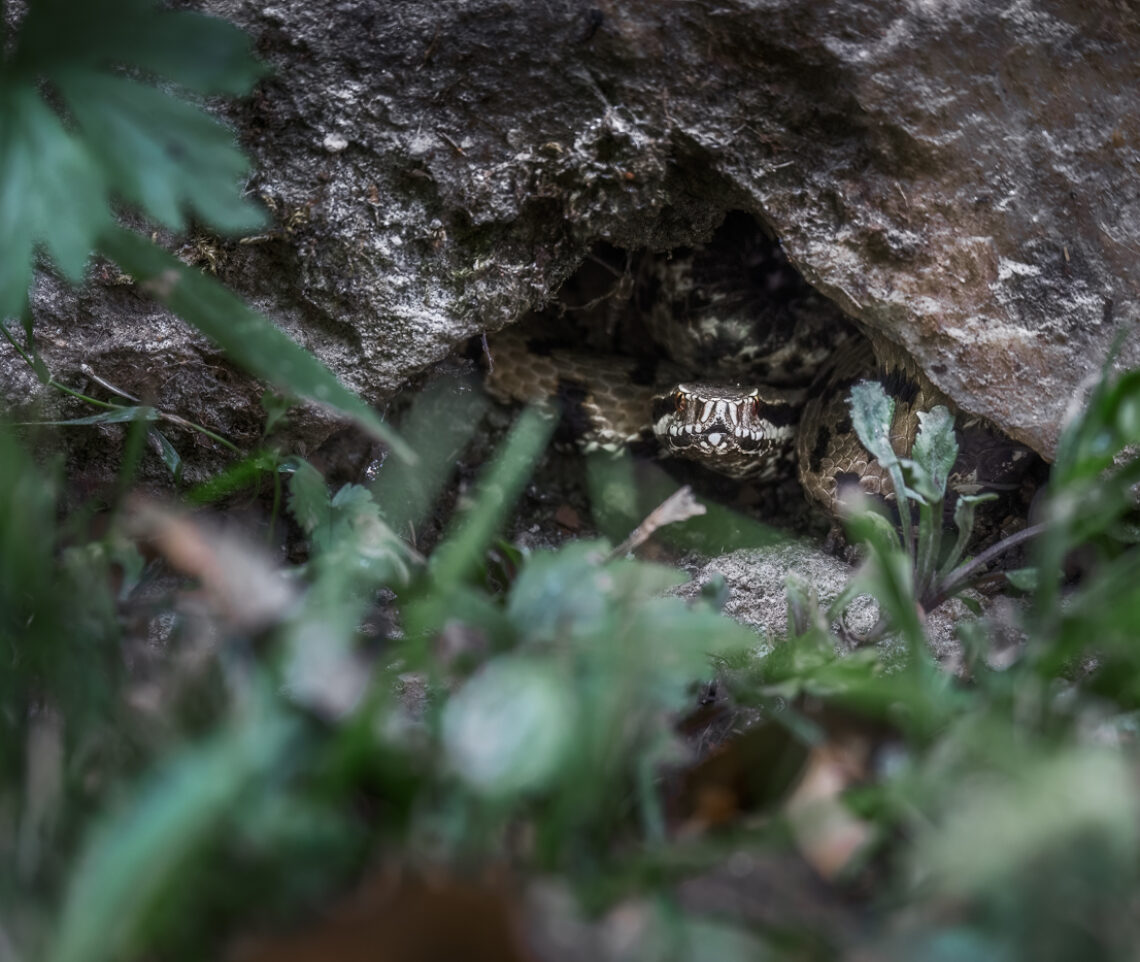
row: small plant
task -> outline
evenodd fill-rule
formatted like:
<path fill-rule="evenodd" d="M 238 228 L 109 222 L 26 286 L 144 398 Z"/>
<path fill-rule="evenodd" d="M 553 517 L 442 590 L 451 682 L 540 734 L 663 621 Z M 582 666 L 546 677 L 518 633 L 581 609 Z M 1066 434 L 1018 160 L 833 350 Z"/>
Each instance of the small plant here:
<path fill-rule="evenodd" d="M 944 405 L 918 414 L 919 428 L 910 458 L 899 457 L 889 442 L 895 403 L 877 382 L 863 381 L 853 387 L 849 401 L 853 425 L 862 443 L 890 475 L 898 507 L 898 526 L 874 511 L 861 509 L 861 501 L 848 506 L 847 522 L 853 538 L 865 545 L 871 558 L 866 575 L 876 596 L 892 599 L 888 607 L 895 623 L 911 641 L 922 643 L 921 616 L 971 587 L 987 575 L 989 566 L 1005 553 L 1042 533 L 1041 526 L 1032 526 L 1003 539 L 967 562 L 962 561 L 974 531 L 977 505 L 996 498 L 993 494 L 957 496 L 953 517 L 958 536 L 948 548 L 944 542 L 944 521 L 948 479 L 959 452 L 952 415 Z M 831 610 L 839 615 L 852 596 L 867 585 L 859 578 Z M 860 643 L 876 641 L 889 628 L 887 620 L 882 619 Z M 1027 574 L 1021 572 L 1011 577 L 1025 585 Z"/>

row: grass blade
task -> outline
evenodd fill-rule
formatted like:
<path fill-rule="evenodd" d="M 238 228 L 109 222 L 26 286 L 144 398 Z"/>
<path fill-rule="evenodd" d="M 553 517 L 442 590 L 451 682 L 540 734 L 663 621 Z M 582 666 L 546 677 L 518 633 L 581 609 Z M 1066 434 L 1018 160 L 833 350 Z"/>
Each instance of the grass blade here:
<path fill-rule="evenodd" d="M 107 819 L 95 835 L 77 866 L 65 903 L 54 946 L 47 957 L 52 962 L 95 962 L 129 955 L 151 910 L 166 894 L 183 862 L 206 840 L 255 778 L 279 763 L 293 728 L 278 717 L 245 720 L 209 743 L 180 754 L 160 768 L 151 784 L 142 790 L 126 808 Z"/>
<path fill-rule="evenodd" d="M 221 284 L 186 265 L 148 241 L 122 228 L 112 228 L 102 235 L 100 248 L 138 281 L 142 289 L 177 313 L 222 348 L 233 361 L 284 391 L 301 396 L 344 413 L 385 444 L 400 458 L 414 464 L 417 459 L 409 446 L 383 422 L 360 397 L 340 383 L 332 371 L 262 315 L 252 310 Z"/>
<path fill-rule="evenodd" d="M 457 527 L 445 539 L 432 559 L 437 591 L 445 596 L 472 573 L 530 475 L 532 467 L 544 448 L 555 425 L 554 419 L 533 408 L 522 413 L 495 461 L 480 482 L 475 501 L 463 515 Z"/>

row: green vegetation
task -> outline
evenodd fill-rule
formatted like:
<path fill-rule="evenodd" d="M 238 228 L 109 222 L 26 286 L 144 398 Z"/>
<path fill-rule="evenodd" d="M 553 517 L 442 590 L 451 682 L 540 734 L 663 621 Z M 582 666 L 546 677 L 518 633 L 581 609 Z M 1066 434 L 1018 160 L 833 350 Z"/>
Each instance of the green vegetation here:
<path fill-rule="evenodd" d="M 0 436 L 2 647 L 13 654 L 3 688 L 3 933 L 30 958 L 201 957 L 227 933 L 315 904 L 376 861 L 428 862 L 460 876 L 490 864 L 517 880 L 557 877 L 589 912 L 650 895 L 679 934 L 669 954 L 646 943 L 644 958 L 699 957 L 711 918 L 686 912 L 672 894 L 681 878 L 701 877 L 742 851 L 759 860 L 795 849 L 815 865 L 832 842 L 803 815 L 795 780 L 856 732 L 885 757 L 816 802 L 830 819 L 841 813 L 860 841 L 827 879 L 850 898 L 873 878 L 867 909 L 880 918 L 862 938 L 887 958 L 1124 958 L 1130 949 L 1140 806 L 1135 780 L 1137 555 L 1128 538 L 1135 462 L 1113 466 L 1112 453 L 1137 442 L 1138 378 L 1107 380 L 1065 436 L 1032 569 L 1018 612 L 959 624 L 964 663 L 956 676 L 931 658 L 916 595 L 921 565 L 889 527 L 859 515 L 852 529 L 871 535 L 856 589 L 875 593 L 891 631 L 907 640 L 905 655 L 872 647 L 849 655 L 804 590 L 793 594 L 800 628 L 759 659 L 754 636 L 702 602 L 690 607 L 661 593 L 684 579 L 671 569 L 610 555 L 606 542 L 573 542 L 558 550 L 506 556 L 495 535 L 547 440 L 548 422 L 525 413 L 434 551 L 425 559 L 392 532 L 423 523 L 472 422 L 445 412 L 468 394 L 441 386 L 416 402 L 408 421 L 455 425 L 417 453 L 417 466 L 332 493 L 309 464 L 287 461 L 288 510 L 310 549 L 308 564 L 290 573 L 175 514 L 136 504 L 100 538 L 56 528 L 55 472 L 35 465 L 9 431 Z M 713 678 L 713 661 L 735 704 L 755 707 L 750 729 L 721 745 L 753 784 L 730 819 L 713 818 L 682 721 L 698 704 L 693 682 Z M 157 581 L 175 586 L 149 617 L 176 621 L 162 660 L 145 680 L 123 669 L 121 651 L 142 641 L 124 618 Z M 739 959 L 766 945 L 774 957 L 830 957 L 845 946 L 795 920 L 738 931 Z M 389 597 L 403 628 L 365 645 L 361 631 L 380 596 Z M 1061 559 L 1080 545 L 1096 573 L 1061 591 Z M 196 584 L 208 603 L 195 621 L 177 584 Z M 189 544 L 207 552 L 183 579 L 170 580 Z M 920 447 L 909 474 L 933 473 L 935 456 Z M 914 544 L 929 538 L 935 512 L 922 512 Z M 155 545 L 168 563 L 140 561 L 140 543 Z M 201 660 L 187 659 L 206 631 L 213 641 Z M 163 693 L 159 705 L 139 705 L 148 685 Z M 949 571 L 957 545 L 936 566 Z"/>
<path fill-rule="evenodd" d="M 42 381 L 61 389 L 34 350 L 27 296 L 37 249 L 68 279 L 79 282 L 93 250 L 115 262 L 150 296 L 163 303 L 217 343 L 237 363 L 282 390 L 342 410 L 406 457 L 407 449 L 375 416 L 366 404 L 341 385 L 326 367 L 221 285 L 176 259 L 114 216 L 120 209 L 176 232 L 185 229 L 190 218 L 219 232 L 236 233 L 260 227 L 264 218 L 240 190 L 248 165 L 225 126 L 187 99 L 193 95 L 246 93 L 263 70 L 250 56 L 248 39 L 229 23 L 195 13 L 162 9 L 150 0 L 31 0 L 14 39 L 0 22 L 0 264 L 0 318 L 22 317 L 27 342 L 21 347 L 7 326 L 1 327 L 9 342 L 29 358 Z"/>
<path fill-rule="evenodd" d="M 943 666 L 931 656 L 925 614 L 969 585 L 998 552 L 966 557 L 974 502 L 959 503 L 953 544 L 941 532 L 946 476 L 956 443 L 949 414 L 931 411 L 911 461 L 880 450 L 910 505 L 900 530 L 865 512 L 849 522 L 867 554 L 850 590 L 823 612 L 806 583 L 789 584 L 789 633 L 758 658 L 757 637 L 720 613 L 716 597 L 687 605 L 666 593 L 682 575 L 610 548 L 641 519 L 614 515 L 621 465 L 590 477 L 611 538 L 526 553 L 500 537 L 548 439 L 549 422 L 525 411 L 427 552 L 407 537 L 446 513 L 453 471 L 478 422 L 473 385 L 440 383 L 416 399 L 402 424 L 419 447 L 384 464 L 374 485 L 331 488 L 308 462 L 255 453 L 188 500 L 212 503 L 268 472 L 282 488 L 265 528 L 288 526 L 299 562 L 287 564 L 190 512 L 124 497 L 109 512 L 62 511 L 63 467 L 11 425 L 0 433 L 0 960 L 208 959 L 249 931 L 300 926 L 321 944 L 320 911 L 366 878 L 385 880 L 370 945 L 416 944 L 414 916 L 475 945 L 487 930 L 438 894 L 476 886 L 537 931 L 598 945 L 597 958 L 717 959 L 1126 959 L 1135 955 L 1140 768 L 1135 739 L 1140 681 L 1140 556 L 1135 544 L 1134 489 L 1140 478 L 1140 373 L 1106 376 L 1062 441 L 1027 566 L 1010 576 L 1010 602 L 958 623 L 959 664 Z M 93 247 L 141 280 L 173 269 L 177 280 L 152 290 L 287 393 L 321 397 L 362 418 L 360 403 L 330 387 L 328 374 L 221 289 L 114 222 L 111 195 L 174 228 L 187 208 L 218 228 L 231 228 L 241 163 L 212 119 L 140 79 L 156 73 L 190 90 L 242 91 L 256 75 L 230 27 L 132 0 L 89 4 L 91 19 L 52 21 L 72 4 L 32 2 L 0 87 L 0 259 L 15 266 L 0 293 L 5 335 L 42 372 L 25 304 L 34 247 L 77 280 Z M 126 130 L 145 107 L 200 160 L 191 179 L 161 150 L 137 168 L 83 123 L 84 110 Z M 852 648 L 838 617 L 857 592 L 873 594 L 883 615 L 873 634 L 905 644 Z M 890 409 L 870 385 L 854 395 L 853 419 L 874 451 Z M 154 412 L 123 404 L 130 442 L 158 423 Z M 75 121 L 61 123 L 43 92 Z"/>

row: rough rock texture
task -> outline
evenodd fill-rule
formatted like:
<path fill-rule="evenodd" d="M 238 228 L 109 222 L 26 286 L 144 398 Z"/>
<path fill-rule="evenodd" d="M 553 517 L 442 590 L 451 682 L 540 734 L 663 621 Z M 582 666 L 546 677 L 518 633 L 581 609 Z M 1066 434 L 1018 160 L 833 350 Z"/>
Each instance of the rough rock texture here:
<path fill-rule="evenodd" d="M 247 27 L 276 73 L 232 116 L 260 171 L 251 186 L 273 209 L 277 227 L 255 243 L 222 247 L 218 271 L 370 398 L 382 398 L 477 330 L 499 328 L 549 296 L 600 238 L 623 246 L 664 248 L 706 237 L 727 209 L 747 209 L 772 228 L 807 278 L 856 317 L 909 347 L 935 381 L 966 409 L 985 415 L 1047 456 L 1054 450 L 1063 413 L 1081 384 L 1101 365 L 1114 334 L 1140 317 L 1140 59 L 1140 23 L 1129 0 L 850 0 L 726 0 L 714 5 L 668 0 L 403 2 L 202 0 L 201 7 Z M 240 397 L 211 396 L 212 352 L 141 300 L 111 284 L 86 294 L 76 319 L 73 298 L 40 296 L 36 305 L 54 372 L 66 379 L 84 361 L 130 390 L 161 366 L 193 387 L 184 398 L 158 384 L 158 401 L 241 437 Z M 18 400 L 33 390 L 4 360 L 0 382 Z M 1140 360 L 1135 337 L 1123 352 L 1129 364 Z M 141 349 L 124 365 L 123 344 Z"/>
<path fill-rule="evenodd" d="M 789 576 L 797 577 L 814 591 L 824 608 L 846 588 L 853 574 L 851 566 L 829 554 L 802 543 L 790 542 L 779 546 L 740 550 L 712 559 L 692 572 L 692 580 L 673 592 L 686 599 L 696 599 L 704 586 L 722 577 L 727 593 L 723 610 L 726 615 L 758 632 L 762 639 L 761 652 L 786 637 L 788 630 L 788 605 L 786 581 Z M 954 636 L 957 621 L 974 618 L 964 604 L 952 601 L 930 613 L 926 625 L 933 655 L 954 669 L 961 650 Z M 870 596 L 858 596 L 846 612 L 846 624 L 855 633 L 867 633 L 875 624 L 879 615 L 878 604 Z M 882 644 L 893 645 L 889 639 Z"/>

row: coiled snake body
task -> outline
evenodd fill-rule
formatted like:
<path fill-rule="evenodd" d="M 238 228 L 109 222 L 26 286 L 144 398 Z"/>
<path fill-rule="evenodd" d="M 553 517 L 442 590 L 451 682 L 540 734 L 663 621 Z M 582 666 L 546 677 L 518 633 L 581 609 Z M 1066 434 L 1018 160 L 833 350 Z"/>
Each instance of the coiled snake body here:
<path fill-rule="evenodd" d="M 495 335 L 488 342 L 493 366 L 486 380 L 491 394 L 505 400 L 559 399 L 567 422 L 585 450 L 655 444 L 664 455 L 694 460 L 734 478 L 768 479 L 795 466 L 806 494 L 834 514 L 848 485 L 885 500 L 894 500 L 890 478 L 855 436 L 846 402 L 851 385 L 861 379 L 879 380 L 896 403 L 890 434 L 896 453 L 909 456 L 919 426 L 918 413 L 940 404 L 956 410 L 905 352 L 882 339 L 862 335 L 840 311 L 806 284 L 752 222 L 731 217 L 708 245 L 665 258 L 647 255 L 621 263 L 616 253 L 605 256 L 565 287 L 559 307 Z M 1030 453 L 979 418 L 958 417 L 960 452 L 949 482 L 960 494 L 1015 486 Z"/>

